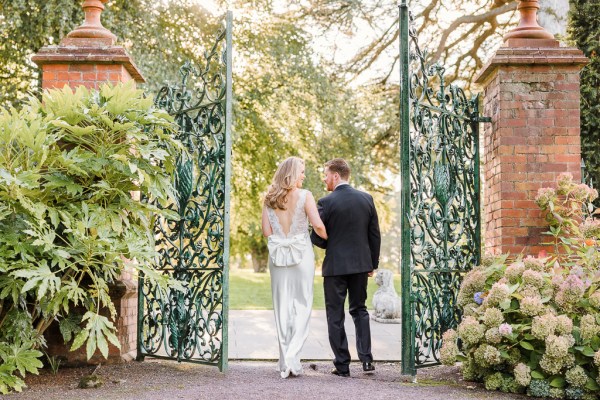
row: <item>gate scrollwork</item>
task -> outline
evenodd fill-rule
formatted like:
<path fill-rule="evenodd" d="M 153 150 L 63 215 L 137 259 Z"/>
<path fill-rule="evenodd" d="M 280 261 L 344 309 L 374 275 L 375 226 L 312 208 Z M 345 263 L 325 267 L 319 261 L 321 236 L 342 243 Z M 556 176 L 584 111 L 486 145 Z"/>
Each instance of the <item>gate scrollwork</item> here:
<path fill-rule="evenodd" d="M 226 25 L 218 31 L 213 47 L 205 52 L 201 68 L 187 61 L 180 69 L 181 80 L 179 84 L 162 86 L 155 99 L 155 104 L 172 115 L 180 128 L 176 136 L 185 148 L 177 160 L 174 179 L 175 201 L 165 206 L 160 204 L 155 206 L 168 208 L 177 219 L 157 216 L 155 226 L 155 241 L 158 257 L 159 272 L 173 277 L 182 284 L 183 290 L 172 289 L 166 292 L 141 277 L 139 286 L 138 323 L 138 358 L 150 356 L 219 365 L 221 371 L 227 367 L 227 307 L 229 228 L 229 210 L 231 95 L 231 14 L 228 12 Z"/>
<path fill-rule="evenodd" d="M 461 316 L 456 299 L 463 275 L 480 261 L 479 136 L 478 96 L 469 99 L 460 87 L 445 82 L 445 68 L 438 64 L 430 64 L 419 46 L 413 19 L 404 0 L 401 6 L 401 129 L 402 219 L 403 339 L 403 372 L 414 375 L 416 368 L 439 363 L 439 354 L 443 332 L 458 325 Z"/>

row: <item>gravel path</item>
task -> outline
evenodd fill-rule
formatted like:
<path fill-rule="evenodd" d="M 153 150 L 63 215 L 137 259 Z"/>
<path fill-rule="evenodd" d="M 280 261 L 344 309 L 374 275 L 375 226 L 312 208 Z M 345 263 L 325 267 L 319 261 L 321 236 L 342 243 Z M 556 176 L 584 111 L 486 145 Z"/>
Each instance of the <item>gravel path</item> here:
<path fill-rule="evenodd" d="M 479 385 L 462 381 L 457 367 L 434 367 L 419 371 L 416 384 L 400 374 L 399 363 L 379 363 L 375 374 L 370 376 L 363 374 L 359 363 L 351 365 L 352 378 L 341 378 L 330 374 L 332 363 L 322 361 L 304 363 L 305 374 L 301 377 L 280 379 L 274 362 L 246 361 L 232 361 L 227 373 L 221 374 L 216 367 L 148 359 L 144 362 L 135 362 L 119 365 L 101 366 L 95 373 L 103 378 L 105 384 L 95 389 L 77 389 L 79 378 L 89 374 L 94 368 L 61 368 L 56 376 L 46 369 L 38 376 L 27 377 L 28 387 L 22 393 L 5 396 L 1 399 L 37 400 L 100 399 L 234 399 L 238 400 L 253 399 L 370 399 L 411 399 L 443 400 L 456 399 L 526 399 L 525 396 L 486 391 Z"/>

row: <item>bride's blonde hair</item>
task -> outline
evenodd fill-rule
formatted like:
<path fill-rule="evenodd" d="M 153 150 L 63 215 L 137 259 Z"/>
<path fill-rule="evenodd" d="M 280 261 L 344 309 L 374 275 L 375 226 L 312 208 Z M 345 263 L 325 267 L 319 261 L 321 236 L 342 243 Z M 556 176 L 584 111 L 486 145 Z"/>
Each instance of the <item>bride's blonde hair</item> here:
<path fill-rule="evenodd" d="M 267 190 L 265 197 L 264 204 L 273 209 L 286 209 L 285 204 L 287 201 L 287 195 L 292 189 L 296 187 L 296 183 L 300 176 L 304 162 L 301 158 L 295 157 L 289 157 L 280 163 L 271 183 Z"/>

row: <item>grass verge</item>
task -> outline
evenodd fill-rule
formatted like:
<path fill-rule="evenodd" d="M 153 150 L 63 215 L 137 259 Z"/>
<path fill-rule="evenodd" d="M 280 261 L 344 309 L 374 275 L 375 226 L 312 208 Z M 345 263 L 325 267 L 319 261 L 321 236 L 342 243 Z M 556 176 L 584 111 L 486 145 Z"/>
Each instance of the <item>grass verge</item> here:
<path fill-rule="evenodd" d="M 229 274 L 230 280 L 230 289 L 229 293 L 230 301 L 230 309 L 235 310 L 265 310 L 272 309 L 271 286 L 270 277 L 269 273 L 255 273 L 251 270 L 247 269 L 232 269 Z M 323 279 L 318 270 L 314 280 L 314 292 L 313 309 L 320 310 L 324 310 Z M 368 291 L 367 307 L 372 308 L 371 303 L 373 296 L 377 288 L 373 278 L 369 278 Z M 400 296 L 400 276 L 396 274 L 394 277 L 394 284 L 397 292 Z"/>

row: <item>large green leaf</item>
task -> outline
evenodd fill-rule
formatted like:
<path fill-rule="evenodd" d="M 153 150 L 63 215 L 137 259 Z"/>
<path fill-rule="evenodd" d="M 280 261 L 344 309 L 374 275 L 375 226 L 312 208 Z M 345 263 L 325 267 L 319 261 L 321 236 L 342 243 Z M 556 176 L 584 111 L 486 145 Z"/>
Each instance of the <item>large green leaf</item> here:
<path fill-rule="evenodd" d="M 532 370 L 531 373 L 531 377 L 535 379 L 545 379 L 545 375 L 540 371 L 538 370 Z"/>
<path fill-rule="evenodd" d="M 519 342 L 520 346 L 524 348 L 525 349 L 530 350 L 534 350 L 534 348 L 532 344 L 528 342 L 523 340 L 524 341 Z"/>
<path fill-rule="evenodd" d="M 582 354 L 588 357 L 594 357 L 595 352 L 594 351 L 591 347 L 587 346 L 585 346 L 581 352 L 582 352 Z"/>
<path fill-rule="evenodd" d="M 81 322 L 81 317 L 76 315 L 68 315 L 59 321 L 59 328 L 65 342 L 70 342 L 73 336 L 73 334 L 77 335 L 81 330 L 80 324 Z"/>
<path fill-rule="evenodd" d="M 561 376 L 558 376 L 551 378 L 549 384 L 551 385 L 550 386 L 558 388 L 564 388 L 566 384 L 565 378 Z"/>
<path fill-rule="evenodd" d="M 600 389 L 600 385 L 594 379 L 590 378 L 588 378 L 588 380 L 585 386 L 585 388 L 591 391 L 599 391 Z"/>
<path fill-rule="evenodd" d="M 37 287 L 36 295 L 38 300 L 42 299 L 48 292 L 50 296 L 60 288 L 61 280 L 59 276 L 57 276 L 55 272 L 50 270 L 46 260 L 41 260 L 37 268 L 17 270 L 12 272 L 11 275 L 17 277 L 22 278 L 27 280 L 21 290 L 23 294 Z"/>
<path fill-rule="evenodd" d="M 38 373 L 38 369 L 43 367 L 43 364 L 39 358 L 44 354 L 32 348 L 33 344 L 32 342 L 25 342 L 21 344 L 16 343 L 8 346 L 8 350 L 5 355 L 6 357 L 5 362 L 14 365 L 15 369 L 19 371 L 22 376 L 25 376 L 26 372 L 37 374 Z"/>
<path fill-rule="evenodd" d="M 19 392 L 21 392 L 25 385 L 24 381 L 20 378 L 14 374 L 15 367 L 7 363 L 2 363 L 0 366 L 0 394 L 6 394 L 13 390 Z"/>

